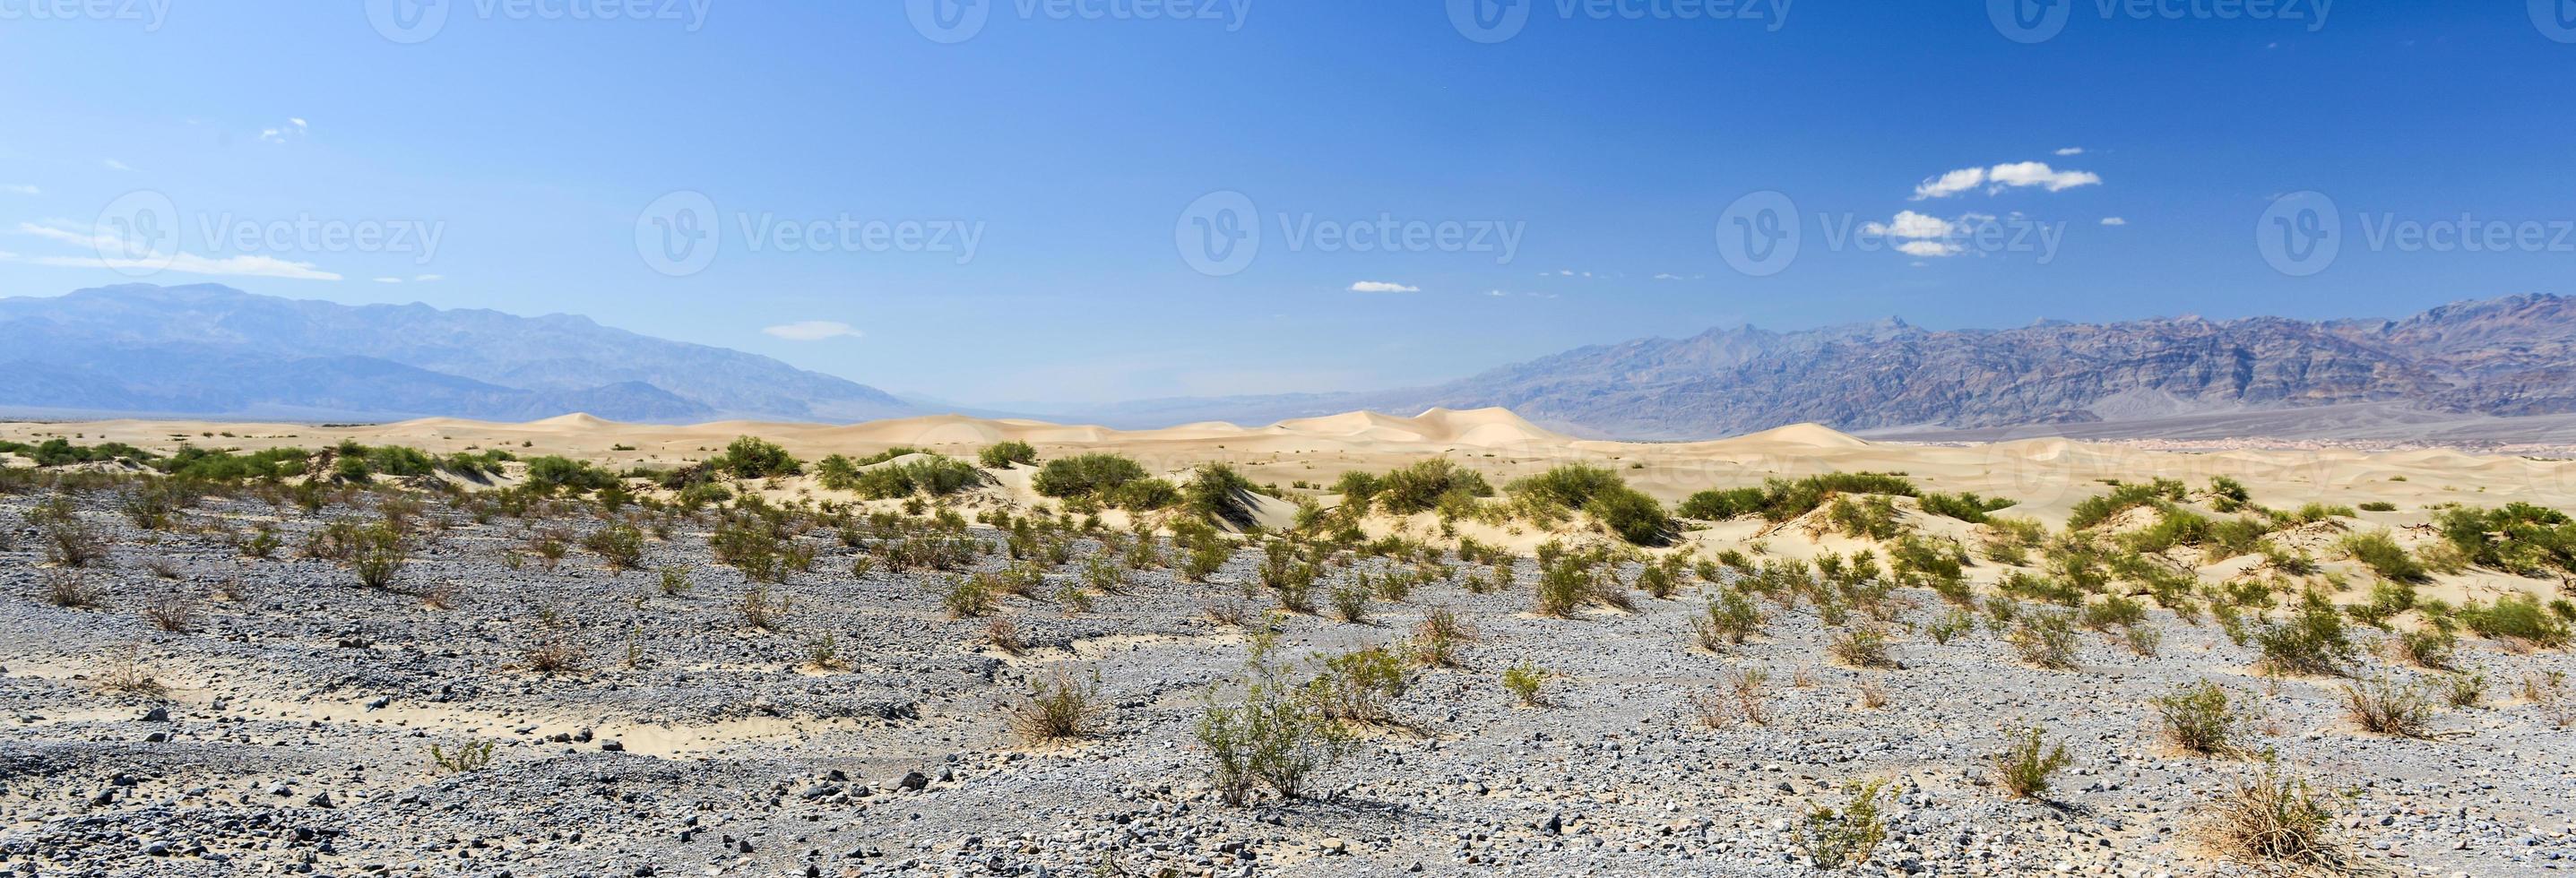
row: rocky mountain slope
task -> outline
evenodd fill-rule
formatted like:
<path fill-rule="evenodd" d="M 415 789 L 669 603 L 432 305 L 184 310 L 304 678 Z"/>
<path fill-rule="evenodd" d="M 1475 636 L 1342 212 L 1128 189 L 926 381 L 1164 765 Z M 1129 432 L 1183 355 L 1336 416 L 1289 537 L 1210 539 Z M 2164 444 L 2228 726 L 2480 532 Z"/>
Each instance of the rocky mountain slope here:
<path fill-rule="evenodd" d="M 1849 431 L 2090 423 L 2367 404 L 2434 413 L 2517 416 L 2576 412 L 2576 298 L 2534 295 L 2448 305 L 2400 320 L 2350 320 L 2316 323 L 2271 317 L 2218 321 L 2189 317 L 2095 325 L 2047 321 L 2009 330 L 1929 330 L 1896 321 L 1783 333 L 1750 327 L 1717 329 L 1683 339 L 1647 339 L 1577 349 L 1428 388 L 1378 393 L 1139 403 L 1103 414 L 1108 420 L 1222 418 L 1248 422 L 1362 408 L 1402 413 L 1432 407 L 1508 407 L 1542 424 L 1593 434 L 1635 438 L 1708 438 L 1809 421 Z"/>
<path fill-rule="evenodd" d="M 747 353 L 658 339 L 602 326 L 585 317 L 560 314 L 531 318 L 484 310 L 440 310 L 423 304 L 352 306 L 254 295 L 218 285 L 167 287 L 138 284 L 78 291 L 61 297 L 0 299 L 0 369 L 20 379 L 0 385 L 0 407 L 168 414 L 374 418 L 437 415 L 516 421 L 582 411 L 617 420 L 676 422 L 732 417 L 848 421 L 917 413 L 903 402 L 873 388 Z"/>

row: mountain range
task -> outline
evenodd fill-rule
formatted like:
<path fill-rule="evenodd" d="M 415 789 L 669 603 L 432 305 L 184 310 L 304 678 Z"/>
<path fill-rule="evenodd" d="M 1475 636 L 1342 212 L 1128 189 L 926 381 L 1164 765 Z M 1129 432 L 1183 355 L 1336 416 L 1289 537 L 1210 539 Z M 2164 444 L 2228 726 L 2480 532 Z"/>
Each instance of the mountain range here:
<path fill-rule="evenodd" d="M 137 284 L 76 291 L 60 297 L 0 299 L 0 370 L 15 379 L 0 386 L 0 406 L 35 411 L 328 419 L 378 419 L 441 415 L 493 420 L 527 420 L 580 411 L 615 420 L 679 422 L 741 417 L 848 422 L 921 413 L 881 390 L 734 350 L 663 340 L 602 326 L 585 317 L 560 314 L 528 318 L 487 310 L 441 310 L 423 304 L 354 306 L 255 295 L 218 285 L 165 287 Z"/>
<path fill-rule="evenodd" d="M 2576 297 L 2525 295 L 2444 305 L 2403 319 L 2169 318 L 2098 324 L 2046 321 L 2004 330 L 1928 330 L 1897 320 L 1792 332 L 1743 327 L 1585 347 L 1424 388 L 1374 392 L 1148 400 L 1065 412 L 1115 427 L 1153 427 L 1212 419 L 1254 424 L 1357 410 L 1410 414 L 1433 408 L 1507 407 L 1538 423 L 1582 435 L 1643 439 L 1709 438 L 1804 422 L 1877 433 L 1998 430 L 2334 410 L 2421 421 L 2576 414 Z M 756 355 L 641 336 L 568 315 L 525 318 L 484 310 L 441 310 L 422 305 L 356 307 L 253 295 L 224 287 L 123 285 L 46 298 L 0 298 L 0 367 L 19 379 L 0 387 L 0 407 L 22 410 L 354 419 L 441 415 L 515 421 L 580 411 L 614 420 L 672 422 L 741 418 L 845 422 L 945 410 Z"/>

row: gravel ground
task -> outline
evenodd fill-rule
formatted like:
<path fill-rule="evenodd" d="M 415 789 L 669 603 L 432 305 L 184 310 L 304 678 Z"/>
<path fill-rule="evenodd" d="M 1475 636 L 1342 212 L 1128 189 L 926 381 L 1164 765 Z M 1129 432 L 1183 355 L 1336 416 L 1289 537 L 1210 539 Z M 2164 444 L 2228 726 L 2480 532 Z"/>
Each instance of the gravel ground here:
<path fill-rule="evenodd" d="M 2351 792 L 2337 827 L 2369 865 L 2393 874 L 2532 876 L 2576 871 L 2576 735 L 2506 690 L 2527 671 L 2576 671 L 2564 652 L 2512 654 L 2489 642 L 2463 649 L 2463 664 L 2497 681 L 2491 706 L 2443 712 L 2437 741 L 2365 735 L 2341 715 L 2338 680 L 2260 678 L 2252 651 L 2157 610 L 2163 648 L 2144 659 L 2088 633 L 2079 671 L 2034 670 L 1984 628 L 1942 645 L 1901 633 L 1895 670 L 1851 670 L 1826 658 L 1827 631 L 1810 611 L 1774 612 L 1767 636 L 1721 656 L 1687 646 L 1697 592 L 1559 620 L 1531 615 L 1532 562 L 1520 561 L 1523 588 L 1480 596 L 1450 583 L 1421 588 L 1360 624 L 1289 616 L 1279 645 L 1292 657 L 1394 642 L 1436 605 L 1454 609 L 1483 633 L 1457 669 L 1414 670 L 1393 727 L 1373 730 L 1299 802 L 1227 806 L 1214 795 L 1191 728 L 1212 688 L 1243 672 L 1250 638 L 1200 612 L 1208 602 L 1239 599 L 1261 556 L 1247 548 L 1206 584 L 1151 570 L 1077 615 L 1049 599 L 1004 601 L 1029 648 L 1016 656 L 987 645 L 986 619 L 949 620 L 932 574 L 850 573 L 852 551 L 818 532 L 816 565 L 772 591 L 793 601 L 781 631 L 751 631 L 737 611 L 750 583 L 709 559 L 703 530 L 648 543 L 645 566 L 688 569 L 693 589 L 663 596 L 651 570 L 613 575 L 580 550 L 551 570 L 501 562 L 526 526 L 433 513 L 444 525 L 391 591 L 364 589 L 344 567 L 293 551 L 322 519 L 287 515 L 277 556 L 250 561 L 211 534 L 136 531 L 106 498 L 84 499 L 81 513 L 115 548 L 84 580 L 101 595 L 94 609 L 53 607 L 26 496 L 0 500 L 0 870 L 27 875 L 429 874 L 454 875 L 1262 874 L 1811 875 L 1792 828 L 1807 807 L 1844 802 L 1847 783 L 1888 781 L 1887 839 L 1854 875 L 2245 875 L 2195 842 L 2208 801 L 2254 771 L 2253 762 L 2181 756 L 2160 739 L 2149 699 L 2204 677 L 2261 700 L 2279 759 Z M 1108 708 L 1105 733 L 1075 744 L 1031 748 L 1010 733 L 1009 705 L 1055 671 L 1097 672 Z M 1987 758 L 2034 724 L 2066 744 L 2075 761 L 2043 802 L 1998 793 Z M 1770 670 L 1769 724 L 1712 731 L 1695 720 L 1689 698 L 1746 666 Z M 571 631 L 589 670 L 547 676 L 526 669 L 528 651 L 550 628 Z M 159 631 L 140 610 L 174 593 L 204 601 L 190 632 Z M 488 769 L 435 773 L 428 747 L 495 741 Z M 1496 680 L 1523 662 L 1550 671 L 1543 707 L 1521 706 Z M 167 692 L 143 698 L 100 685 L 126 650 Z M 267 504 L 216 499 L 190 516 L 241 522 L 275 515 Z M 1918 605 L 1900 618 L 1919 627 L 1945 610 L 1930 592 L 1900 592 Z M 849 667 L 822 673 L 804 666 L 825 634 Z M 2374 657 L 2362 673 L 2416 674 Z M 1046 590 L 1078 578 L 1079 565 L 1056 569 Z M 1863 682 L 1885 693 L 1886 705 L 1862 706 Z"/>

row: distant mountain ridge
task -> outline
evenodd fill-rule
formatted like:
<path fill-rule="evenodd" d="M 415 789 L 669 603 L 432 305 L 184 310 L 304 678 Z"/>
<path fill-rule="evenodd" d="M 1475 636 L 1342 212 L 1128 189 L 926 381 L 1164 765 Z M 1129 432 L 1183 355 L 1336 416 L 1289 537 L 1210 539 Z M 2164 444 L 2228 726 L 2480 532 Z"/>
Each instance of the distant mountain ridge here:
<path fill-rule="evenodd" d="M 256 295 L 214 284 L 170 287 L 136 284 L 76 291 L 60 297 L 0 299 L 0 368 L 18 380 L 0 383 L 0 407 L 151 414 L 363 418 L 445 416 L 523 421 L 580 411 L 627 421 L 686 422 L 738 417 L 816 421 L 854 421 L 918 414 L 918 410 L 881 390 L 747 353 L 642 336 L 569 315 L 522 317 L 486 310 L 443 310 L 420 304 L 355 306 Z"/>
<path fill-rule="evenodd" d="M 1750 327 L 1720 328 L 1682 339 L 1653 338 L 1579 348 L 1427 388 L 1367 393 L 1142 401 L 1091 413 L 1107 421 L 1231 419 L 1254 422 L 1362 409 L 1401 413 L 1432 408 L 1506 407 L 1544 425 L 1592 435 L 1644 439 L 1700 439 L 1811 421 L 1845 431 L 2063 424 L 2361 404 L 2396 404 L 2425 411 L 2506 416 L 2576 413 L 2576 300 L 2549 294 L 2448 304 L 2401 320 L 2341 320 L 2318 323 L 2271 317 L 2215 321 L 2190 316 L 2092 325 L 2049 320 L 2007 330 L 1927 330 L 1896 320 L 1784 333 Z"/>

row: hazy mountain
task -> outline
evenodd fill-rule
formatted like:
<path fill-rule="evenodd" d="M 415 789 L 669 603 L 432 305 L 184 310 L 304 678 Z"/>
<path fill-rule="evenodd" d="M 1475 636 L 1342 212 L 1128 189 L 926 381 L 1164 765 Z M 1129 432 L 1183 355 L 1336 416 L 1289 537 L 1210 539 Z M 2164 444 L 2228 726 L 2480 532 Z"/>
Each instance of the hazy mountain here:
<path fill-rule="evenodd" d="M 1850 431 L 2133 421 L 2333 406 L 2373 405 L 2373 413 L 2412 411 L 2461 415 L 2530 415 L 2576 412 L 2576 299 L 2539 295 L 2454 304 L 2400 320 L 2346 320 L 2318 323 L 2268 317 L 2215 321 L 2192 317 L 2100 324 L 2043 321 L 2017 329 L 1933 331 L 1894 321 L 1785 333 L 1749 327 L 1717 329 L 1683 339 L 1648 339 L 1581 348 L 1428 388 L 1374 393 L 1145 401 L 1097 413 L 1106 422 L 1232 420 L 1251 423 L 1361 408 L 1403 413 L 1434 407 L 1506 406 L 1537 422 L 1577 432 L 1631 438 L 1707 438 L 1811 421 Z"/>
<path fill-rule="evenodd" d="M 844 422 L 919 413 L 910 406 L 873 388 L 742 352 L 658 339 L 601 326 L 580 316 L 521 317 L 488 310 L 442 310 L 419 304 L 355 306 L 254 295 L 218 285 L 167 287 L 140 284 L 83 290 L 55 298 L 0 298 L 0 370 L 16 379 L 0 384 L 0 407 L 159 414 L 366 418 L 438 415 L 519 421 L 579 411 L 617 420 L 679 422 L 738 417 Z"/>

